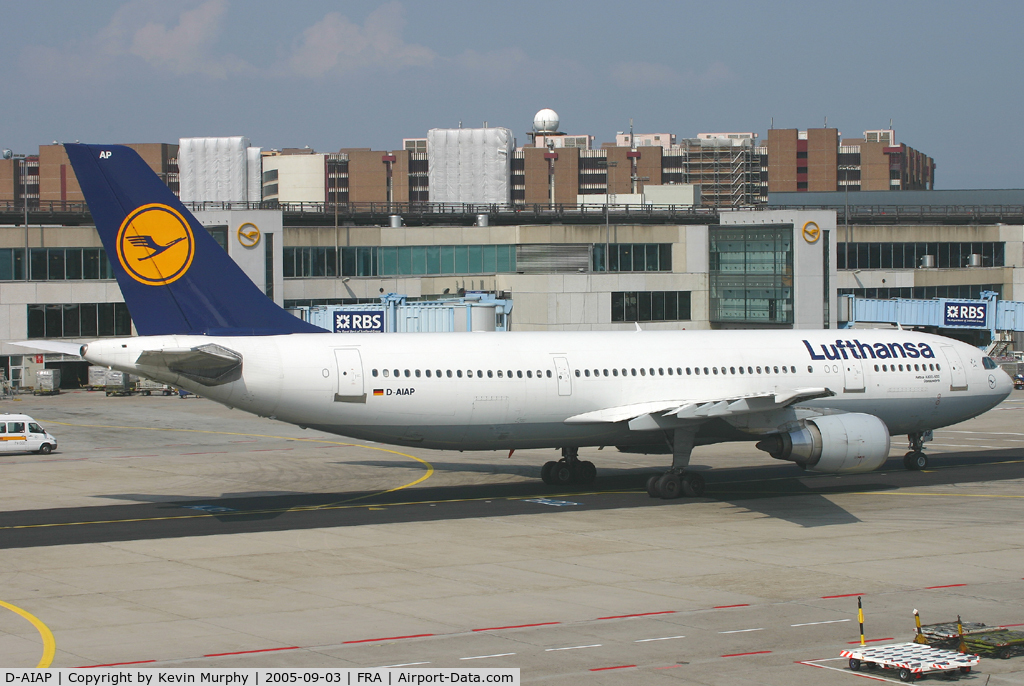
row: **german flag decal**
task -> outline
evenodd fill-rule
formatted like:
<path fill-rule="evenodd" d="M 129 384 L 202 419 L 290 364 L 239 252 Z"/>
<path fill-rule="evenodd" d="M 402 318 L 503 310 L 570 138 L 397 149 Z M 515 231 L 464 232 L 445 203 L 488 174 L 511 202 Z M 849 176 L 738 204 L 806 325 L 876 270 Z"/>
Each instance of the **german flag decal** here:
<path fill-rule="evenodd" d="M 376 396 L 383 396 L 384 394 L 384 390 L 382 389 L 374 389 L 373 391 L 373 395 Z"/>

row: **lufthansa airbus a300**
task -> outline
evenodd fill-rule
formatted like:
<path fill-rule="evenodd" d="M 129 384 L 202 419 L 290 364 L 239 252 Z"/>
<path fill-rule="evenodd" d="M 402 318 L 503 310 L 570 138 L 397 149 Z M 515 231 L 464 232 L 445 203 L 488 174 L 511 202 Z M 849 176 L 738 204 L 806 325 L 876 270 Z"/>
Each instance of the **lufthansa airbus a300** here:
<path fill-rule="evenodd" d="M 623 451 L 671 453 L 672 468 L 647 482 L 652 498 L 702 494 L 703 478 L 686 470 L 693 445 L 747 439 L 775 457 L 814 471 L 837 474 L 867 472 L 887 461 L 891 435 L 908 434 L 912 446 L 904 461 L 909 470 L 928 464 L 921 445 L 926 432 L 979 415 L 1001 402 L 1011 392 L 1011 379 L 975 347 L 943 337 L 901 330 L 759 330 L 755 340 L 746 331 L 446 333 L 440 334 L 331 334 L 302 321 L 275 305 L 254 285 L 133 150 L 124 146 L 65 146 L 140 336 L 99 340 L 83 345 L 32 341 L 29 345 L 82 354 L 87 361 L 182 387 L 230 407 L 335 434 L 392 444 L 449 450 L 561 449 L 562 458 L 543 465 L 543 481 L 558 485 L 594 480 L 595 465 L 577 458 L 580 446 L 617 446 Z"/>

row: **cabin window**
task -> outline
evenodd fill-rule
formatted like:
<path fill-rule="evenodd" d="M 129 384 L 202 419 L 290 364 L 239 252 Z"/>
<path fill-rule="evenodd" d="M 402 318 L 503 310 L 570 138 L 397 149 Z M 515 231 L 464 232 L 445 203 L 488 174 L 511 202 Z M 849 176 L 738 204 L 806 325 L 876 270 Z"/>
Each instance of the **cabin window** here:
<path fill-rule="evenodd" d="M 813 373 L 813 366 L 809 365 L 808 366 L 808 373 Z"/>
<path fill-rule="evenodd" d="M 782 368 L 782 373 L 788 373 L 788 367 L 784 366 Z"/>
<path fill-rule="evenodd" d="M 585 369 L 584 372 L 585 377 L 590 377 L 590 371 L 589 369 Z M 577 372 L 577 377 L 578 375 L 578 370 Z"/>
<path fill-rule="evenodd" d="M 730 367 L 730 374 L 736 375 L 736 371 L 735 367 Z"/>
<path fill-rule="evenodd" d="M 619 373 L 618 369 L 612 369 L 612 372 L 613 376 L 617 377 L 619 374 Z"/>
<path fill-rule="evenodd" d="M 642 376 L 646 376 L 646 370 L 643 368 L 641 368 L 640 371 L 640 375 Z"/>
<path fill-rule="evenodd" d="M 773 372 L 776 374 L 780 373 L 779 372 L 779 368 L 777 366 L 773 368 Z"/>
<path fill-rule="evenodd" d="M 385 378 L 389 377 L 389 370 L 385 369 L 383 371 L 383 375 Z"/>
<path fill-rule="evenodd" d="M 424 371 L 427 378 L 431 378 L 431 370 L 428 369 Z"/>
<path fill-rule="evenodd" d="M 378 377 L 378 371 L 377 369 L 373 369 L 371 373 L 372 375 L 372 377 Z"/>
<path fill-rule="evenodd" d="M 603 376 L 607 377 L 608 375 L 609 377 L 609 371 L 608 369 L 604 369 L 603 372 Z"/>
<path fill-rule="evenodd" d="M 687 375 L 691 375 L 691 368 L 687 367 L 689 368 L 686 368 L 686 373 Z"/>
<path fill-rule="evenodd" d="M 552 372 L 549 370 L 547 370 L 546 373 L 547 378 L 552 378 Z"/>
<path fill-rule="evenodd" d="M 503 378 L 503 371 L 501 370 L 497 370 L 497 377 L 499 378 Z"/>
<path fill-rule="evenodd" d="M 739 374 L 743 375 L 744 373 L 744 369 L 743 367 L 739 367 Z"/>
<path fill-rule="evenodd" d="M 879 365 L 874 365 L 874 371 L 879 371 Z"/>
<path fill-rule="evenodd" d="M 421 370 L 417 369 L 415 371 L 415 376 L 416 378 L 420 378 L 421 376 Z M 408 372 L 407 375 L 408 377 Z"/>
<path fill-rule="evenodd" d="M 762 372 L 762 368 L 759 366 L 757 366 L 756 369 L 757 374 L 761 374 Z"/>
<path fill-rule="evenodd" d="M 513 371 L 511 370 L 507 370 L 507 378 L 511 379 L 512 377 L 513 379 Z"/>
<path fill-rule="evenodd" d="M 664 368 L 659 368 L 658 371 L 659 376 L 663 376 L 664 374 Z M 669 371 L 671 374 L 671 369 Z M 653 375 L 653 371 L 652 369 L 652 373 Z"/>
<path fill-rule="evenodd" d="M 676 371 L 678 375 L 682 375 L 682 369 L 680 368 L 676 368 Z M 687 372 L 688 374 L 690 373 L 688 372 Z M 687 369 L 689 369 L 688 367 Z"/>
<path fill-rule="evenodd" d="M 527 378 L 532 378 L 532 372 L 531 370 L 527 370 L 526 372 Z"/>
<path fill-rule="evenodd" d="M 451 379 L 453 375 L 452 370 L 447 370 L 446 372 L 446 376 Z"/>
<path fill-rule="evenodd" d="M 517 378 L 523 378 L 523 372 L 520 370 L 516 372 Z"/>
<path fill-rule="evenodd" d="M 796 368 L 795 366 L 791 366 L 791 372 L 795 374 L 796 372 Z"/>
<path fill-rule="evenodd" d="M 488 370 L 487 373 L 487 377 L 489 378 L 493 378 L 493 372 L 492 370 Z"/>
<path fill-rule="evenodd" d="M 483 374 L 482 370 L 477 370 L 477 378 L 483 378 Z"/>
<path fill-rule="evenodd" d="M 456 373 L 458 378 L 462 378 L 463 376 L 463 374 L 462 370 L 457 370 Z"/>

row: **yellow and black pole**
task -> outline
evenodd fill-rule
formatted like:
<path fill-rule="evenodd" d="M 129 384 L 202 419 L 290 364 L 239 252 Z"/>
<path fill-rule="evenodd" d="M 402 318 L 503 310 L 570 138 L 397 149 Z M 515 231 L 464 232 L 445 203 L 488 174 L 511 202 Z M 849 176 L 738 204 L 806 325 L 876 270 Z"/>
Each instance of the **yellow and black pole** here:
<path fill-rule="evenodd" d="M 967 653 L 967 648 L 966 644 L 964 640 L 964 635 L 962 623 L 960 615 L 957 615 L 957 627 L 959 640 L 958 651 L 962 653 Z"/>
<path fill-rule="evenodd" d="M 916 628 L 916 634 L 914 642 L 920 644 L 928 645 L 928 641 L 923 634 L 921 622 L 918 610 L 914 609 L 913 613 L 915 618 Z"/>
<path fill-rule="evenodd" d="M 858 596 L 858 617 L 860 628 L 860 645 L 862 646 L 866 645 L 865 641 L 864 626 L 864 618 L 862 606 L 862 600 L 860 596 Z"/>

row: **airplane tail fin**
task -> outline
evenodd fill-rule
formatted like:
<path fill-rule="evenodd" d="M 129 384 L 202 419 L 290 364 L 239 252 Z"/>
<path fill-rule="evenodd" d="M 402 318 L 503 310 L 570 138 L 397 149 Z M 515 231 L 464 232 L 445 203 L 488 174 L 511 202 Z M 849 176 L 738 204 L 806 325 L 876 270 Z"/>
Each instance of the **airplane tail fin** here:
<path fill-rule="evenodd" d="M 64 145 L 139 335 L 188 334 L 225 335 L 262 335 L 325 332 L 286 312 L 263 294 L 136 152 L 127 146 L 71 144 Z"/>

